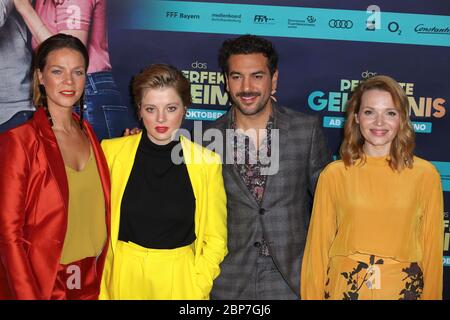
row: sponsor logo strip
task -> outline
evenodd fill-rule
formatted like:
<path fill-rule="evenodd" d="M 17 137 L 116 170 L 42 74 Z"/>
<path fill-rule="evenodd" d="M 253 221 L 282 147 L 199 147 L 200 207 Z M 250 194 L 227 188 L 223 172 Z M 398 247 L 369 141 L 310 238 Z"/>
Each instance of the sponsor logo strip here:
<path fill-rule="evenodd" d="M 446 162 L 432 161 L 433 165 L 436 167 L 439 172 L 441 176 L 441 184 L 442 182 L 443 191 L 450 192 L 450 162 Z"/>
<path fill-rule="evenodd" d="M 117 27 L 131 29 L 228 34 L 236 34 L 251 33 L 266 36 L 357 41 L 442 46 L 450 47 L 450 16 L 379 12 L 376 20 L 364 10 L 345 10 L 279 6 L 233 4 L 183 1 L 141 0 L 131 0 L 117 5 L 124 11 L 119 19 Z M 369 22 L 371 27 L 366 27 Z"/>

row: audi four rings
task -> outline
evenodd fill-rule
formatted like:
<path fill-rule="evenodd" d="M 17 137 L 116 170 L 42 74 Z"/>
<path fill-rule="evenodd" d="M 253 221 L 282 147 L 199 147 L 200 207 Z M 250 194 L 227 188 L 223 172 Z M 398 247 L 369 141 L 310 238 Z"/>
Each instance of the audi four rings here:
<path fill-rule="evenodd" d="M 351 29 L 353 26 L 353 22 L 350 20 L 345 20 L 333 19 L 329 21 L 329 27 L 334 28 L 347 29 Z"/>

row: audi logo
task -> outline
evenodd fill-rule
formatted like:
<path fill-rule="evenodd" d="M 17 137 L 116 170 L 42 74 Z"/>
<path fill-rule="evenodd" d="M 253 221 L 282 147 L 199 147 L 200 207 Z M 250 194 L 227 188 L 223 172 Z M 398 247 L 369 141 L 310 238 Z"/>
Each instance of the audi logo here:
<path fill-rule="evenodd" d="M 353 26 L 353 22 L 350 20 L 341 20 L 333 19 L 329 21 L 329 27 L 333 28 L 346 29 L 351 29 Z"/>

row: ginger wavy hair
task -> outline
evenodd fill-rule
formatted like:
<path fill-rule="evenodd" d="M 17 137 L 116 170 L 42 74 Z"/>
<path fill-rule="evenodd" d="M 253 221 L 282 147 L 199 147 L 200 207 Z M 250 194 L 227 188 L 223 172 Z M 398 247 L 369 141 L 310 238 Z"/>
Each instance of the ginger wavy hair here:
<path fill-rule="evenodd" d="M 415 147 L 415 137 L 413 127 L 409 117 L 409 104 L 408 99 L 404 91 L 397 81 L 390 77 L 383 75 L 377 75 L 361 82 L 354 92 L 347 104 L 346 117 L 346 121 L 344 127 L 344 139 L 340 149 L 340 155 L 346 167 L 354 165 L 359 158 L 363 164 L 366 160 L 366 156 L 363 150 L 365 140 L 361 132 L 360 127 L 355 118 L 359 111 L 361 106 L 361 102 L 364 92 L 375 89 L 385 91 L 390 93 L 394 103 L 395 107 L 398 111 L 400 116 L 400 124 L 398 132 L 391 144 L 388 160 L 391 169 L 399 172 L 406 168 L 412 168 L 413 164 L 413 151 Z"/>
<path fill-rule="evenodd" d="M 137 108 L 136 113 L 140 119 L 139 112 L 142 100 L 148 89 L 172 88 L 177 92 L 185 108 L 190 106 L 192 102 L 192 99 L 189 80 L 183 75 L 182 71 L 171 65 L 165 64 L 152 64 L 141 71 L 140 73 L 133 77 L 131 88 L 134 101 Z"/>

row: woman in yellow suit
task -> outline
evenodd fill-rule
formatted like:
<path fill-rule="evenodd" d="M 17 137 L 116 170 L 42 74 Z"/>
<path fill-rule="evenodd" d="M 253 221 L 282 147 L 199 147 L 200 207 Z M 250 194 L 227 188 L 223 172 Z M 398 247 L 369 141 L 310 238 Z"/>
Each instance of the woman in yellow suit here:
<path fill-rule="evenodd" d="M 342 160 L 335 161 L 326 167 L 320 175 L 315 195 L 313 210 L 304 256 L 301 277 L 301 299 L 337 299 L 352 300 L 365 299 L 372 300 L 383 299 L 441 299 L 443 280 L 443 196 L 439 173 L 431 163 L 413 155 L 414 144 L 414 133 L 409 117 L 408 99 L 400 85 L 392 78 L 385 76 L 376 76 L 361 83 L 354 93 L 347 106 L 347 116 L 341 153 Z"/>
<path fill-rule="evenodd" d="M 110 169 L 111 181 L 111 240 L 103 274 L 100 299 L 208 299 L 213 281 L 220 273 L 219 266 L 227 252 L 226 213 L 226 199 L 219 156 L 182 136 L 178 142 L 174 137 L 180 127 L 191 99 L 189 82 L 178 69 L 164 64 L 155 64 L 145 69 L 134 78 L 132 86 L 133 95 L 138 107 L 138 114 L 144 125 L 143 131 L 139 134 L 103 141 L 102 146 Z"/>

